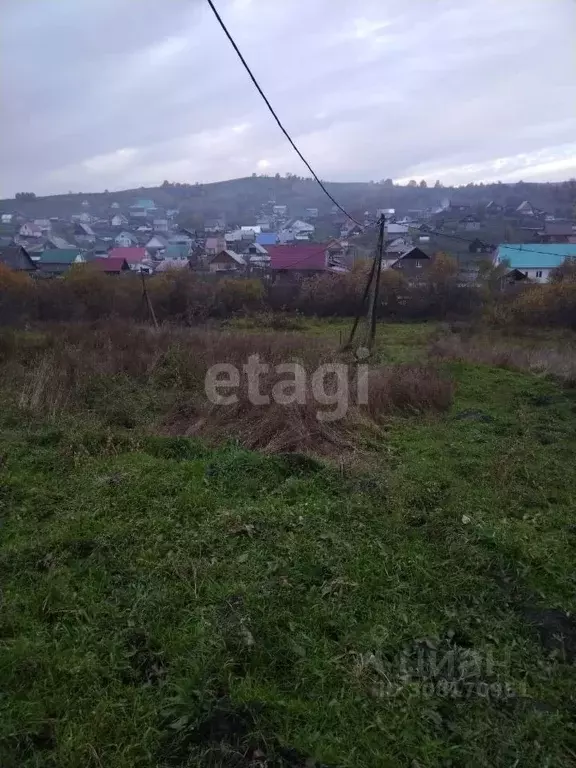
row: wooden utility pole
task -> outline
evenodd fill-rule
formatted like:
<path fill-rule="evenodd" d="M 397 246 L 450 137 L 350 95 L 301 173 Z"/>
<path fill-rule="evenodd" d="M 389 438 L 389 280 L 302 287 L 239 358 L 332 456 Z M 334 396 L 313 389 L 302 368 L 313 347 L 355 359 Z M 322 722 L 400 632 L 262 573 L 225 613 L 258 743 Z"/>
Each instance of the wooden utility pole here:
<path fill-rule="evenodd" d="M 379 222 L 379 232 L 376 250 L 366 285 L 361 300 L 361 305 L 355 319 L 347 342 L 343 349 L 347 350 L 352 348 L 358 326 L 368 299 L 368 308 L 366 317 L 367 325 L 362 357 L 366 357 L 372 349 L 375 340 L 376 330 L 376 324 L 378 308 L 379 286 L 383 257 L 387 233 L 386 218 L 382 216 Z"/>
<path fill-rule="evenodd" d="M 140 267 L 140 274 L 142 283 L 143 297 L 146 302 L 151 319 L 156 330 L 158 330 L 158 324 L 152 304 L 148 293 L 145 279 L 143 270 Z"/>
<path fill-rule="evenodd" d="M 371 297 L 371 305 L 368 316 L 368 322 L 367 347 L 370 352 L 375 342 L 376 330 L 376 324 L 378 312 L 378 304 L 382 263 L 387 234 L 387 226 L 385 216 L 382 214 L 379 224 L 379 233 L 376 257 L 377 261 L 375 273 L 375 277 Z"/>

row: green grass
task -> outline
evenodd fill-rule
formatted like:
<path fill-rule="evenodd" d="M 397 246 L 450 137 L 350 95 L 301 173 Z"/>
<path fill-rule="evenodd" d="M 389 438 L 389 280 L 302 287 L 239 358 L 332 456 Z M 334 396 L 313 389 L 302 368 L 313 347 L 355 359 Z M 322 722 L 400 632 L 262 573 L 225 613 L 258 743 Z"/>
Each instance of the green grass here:
<path fill-rule="evenodd" d="M 453 411 L 434 420 L 392 419 L 371 471 L 341 471 L 306 461 L 253 454 L 232 445 L 214 450 L 190 439 L 147 437 L 137 429 L 87 427 L 85 422 L 34 424 L 5 411 L 1 438 L 0 493 L 0 764 L 4 768 L 75 767 L 306 765 L 307 757 L 339 768 L 569 766 L 576 765 L 575 670 L 542 611 L 575 611 L 576 396 L 547 379 L 482 366 L 449 364 L 458 386 Z M 405 361 L 421 355 L 433 327 L 416 325 L 382 327 L 379 355 Z M 336 323 L 311 326 L 306 333 L 340 333 Z M 455 663 L 454 673 L 434 671 L 434 660 Z M 576 640 L 567 637 L 563 648 L 570 654 Z M 526 618 L 541 622 L 540 635 Z M 471 677 L 456 682 L 467 668 Z"/>

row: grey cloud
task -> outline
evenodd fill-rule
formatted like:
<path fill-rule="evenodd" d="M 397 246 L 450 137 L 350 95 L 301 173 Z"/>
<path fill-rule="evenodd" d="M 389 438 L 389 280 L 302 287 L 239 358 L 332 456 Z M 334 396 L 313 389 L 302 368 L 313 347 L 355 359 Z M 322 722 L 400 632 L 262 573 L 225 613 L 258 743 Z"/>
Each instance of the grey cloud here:
<path fill-rule="evenodd" d="M 322 177 L 338 180 L 419 177 L 445 170 L 446 183 L 496 176 L 495 160 L 511 158 L 500 167 L 512 176 L 533 166 L 559 179 L 576 173 L 574 104 L 576 92 L 570 55 L 576 20 L 573 0 L 314 0 L 219 0 L 218 7 L 279 113 Z M 167 4 L 151 0 L 57 0 L 8 1 L 3 10 L 2 85 L 6 116 L 1 151 L 3 194 L 31 188 L 38 193 L 109 188 L 158 183 L 164 180 L 207 181 L 247 174 L 266 166 L 267 172 L 302 171 L 300 163 L 270 117 L 206 5 L 200 0 L 172 0 Z"/>

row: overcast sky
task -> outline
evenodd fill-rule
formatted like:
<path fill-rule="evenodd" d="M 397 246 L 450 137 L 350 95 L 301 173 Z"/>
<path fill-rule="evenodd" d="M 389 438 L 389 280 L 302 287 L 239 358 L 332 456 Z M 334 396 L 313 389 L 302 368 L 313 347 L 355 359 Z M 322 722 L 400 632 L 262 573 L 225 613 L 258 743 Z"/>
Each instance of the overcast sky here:
<path fill-rule="evenodd" d="M 484 180 L 552 180 L 576 177 L 576 0 L 214 0 L 279 115 L 321 177 L 334 181 L 425 178 L 450 184 Z M 0 193 L 5 196 L 20 191 L 48 193 L 111 190 L 170 181 L 205 182 L 260 173 L 307 173 L 273 121 L 204 0 L 2 0 L 0 59 L 2 110 Z"/>

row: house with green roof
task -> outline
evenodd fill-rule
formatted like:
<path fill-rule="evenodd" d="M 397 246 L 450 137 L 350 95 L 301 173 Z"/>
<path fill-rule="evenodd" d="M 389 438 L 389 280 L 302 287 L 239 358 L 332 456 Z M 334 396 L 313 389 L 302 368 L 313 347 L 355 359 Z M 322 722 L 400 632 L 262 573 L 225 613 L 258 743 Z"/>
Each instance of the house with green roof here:
<path fill-rule="evenodd" d="M 163 257 L 169 260 L 188 260 L 190 253 L 190 247 L 185 244 L 169 244 L 164 252 Z"/>
<path fill-rule="evenodd" d="M 48 249 L 43 252 L 37 262 L 38 271 L 41 275 L 50 276 L 56 276 L 64 274 L 69 268 L 75 264 L 83 263 L 87 260 L 84 255 L 79 249 L 68 248 L 66 249 Z"/>
<path fill-rule="evenodd" d="M 576 258 L 576 244 L 560 243 L 548 244 L 544 243 L 514 244 L 505 243 L 499 246 L 495 253 L 495 264 L 507 264 L 512 272 L 516 270 L 535 282 L 543 283 L 548 281 L 553 270 L 559 267 L 567 259 Z"/>
<path fill-rule="evenodd" d="M 139 199 L 132 205 L 131 205 L 129 210 L 131 218 L 146 218 L 150 214 L 152 214 L 158 209 L 154 201 L 147 199 Z"/>

